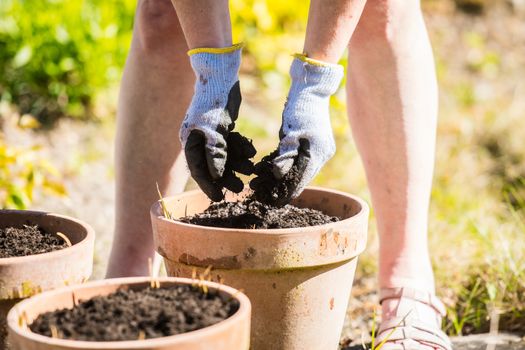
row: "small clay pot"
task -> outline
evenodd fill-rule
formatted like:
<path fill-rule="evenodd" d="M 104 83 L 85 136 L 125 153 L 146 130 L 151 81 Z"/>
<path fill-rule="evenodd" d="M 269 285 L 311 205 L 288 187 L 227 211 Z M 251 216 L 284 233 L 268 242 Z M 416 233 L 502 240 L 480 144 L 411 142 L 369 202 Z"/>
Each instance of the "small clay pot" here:
<path fill-rule="evenodd" d="M 95 233 L 90 226 L 78 220 L 64 216 L 42 212 L 15 210 L 0 210 L 0 227 L 20 227 L 24 225 L 37 225 L 50 233 L 60 232 L 67 235 L 73 246 L 52 252 L 22 257 L 0 258 L 0 349 L 6 346 L 5 342 L 6 328 L 5 321 L 8 310 L 18 301 L 42 291 L 86 281 L 90 276 L 92 271 Z"/>
<path fill-rule="evenodd" d="M 278 349 L 283 350 L 324 350 L 337 349 L 339 342 L 354 276 L 358 256 L 366 247 L 369 206 L 362 200 L 346 193 L 319 188 L 308 188 L 292 203 L 297 206 L 320 210 L 326 214 L 341 217 L 342 221 L 318 226 L 288 229 L 233 229 L 199 226 L 165 219 L 159 201 L 152 206 L 151 215 L 156 249 L 164 258 L 169 276 L 191 276 L 193 270 L 201 271 L 212 265 L 212 278 L 244 291 L 251 301 L 253 309 L 251 349 L 256 350 Z M 175 218 L 204 211 L 211 202 L 201 191 L 192 191 L 164 199 L 167 208 Z"/>
<path fill-rule="evenodd" d="M 42 293 L 21 302 L 11 309 L 8 315 L 9 336 L 12 350 L 29 350 L 112 349 L 171 350 L 202 350 L 206 349 L 221 350 L 249 350 L 251 306 L 250 302 L 244 294 L 230 287 L 211 282 L 204 282 L 209 291 L 216 291 L 229 297 L 237 299 L 240 304 L 239 310 L 227 319 L 208 327 L 187 333 L 166 337 L 142 340 L 126 341 L 98 342 L 67 340 L 48 337 L 31 332 L 25 323 L 31 323 L 39 314 L 64 308 L 73 308 L 74 299 L 78 301 L 89 299 L 93 297 L 111 294 L 122 288 L 141 289 L 150 285 L 151 281 L 150 277 L 132 277 L 106 280 L 86 283 L 81 285 L 68 287 Z M 160 283 L 160 287 L 164 287 L 185 284 L 195 284 L 196 280 L 181 278 L 168 278 L 157 278 Z"/>

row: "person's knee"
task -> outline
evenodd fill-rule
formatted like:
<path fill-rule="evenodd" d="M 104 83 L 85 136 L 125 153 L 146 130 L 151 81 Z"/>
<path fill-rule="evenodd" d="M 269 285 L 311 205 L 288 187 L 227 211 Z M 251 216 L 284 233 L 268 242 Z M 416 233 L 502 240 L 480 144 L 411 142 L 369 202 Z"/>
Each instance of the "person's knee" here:
<path fill-rule="evenodd" d="M 368 0 L 359 23 L 358 31 L 356 33 L 360 37 L 356 40 L 378 40 L 391 42 L 396 40 L 399 36 L 403 34 L 421 20 L 421 13 L 420 0 Z"/>
<path fill-rule="evenodd" d="M 150 53 L 163 52 L 168 46 L 179 45 L 185 46 L 185 39 L 174 8 L 170 0 L 139 0 L 135 21 L 136 21 L 135 35 L 138 35 L 140 48 L 146 52 Z"/>

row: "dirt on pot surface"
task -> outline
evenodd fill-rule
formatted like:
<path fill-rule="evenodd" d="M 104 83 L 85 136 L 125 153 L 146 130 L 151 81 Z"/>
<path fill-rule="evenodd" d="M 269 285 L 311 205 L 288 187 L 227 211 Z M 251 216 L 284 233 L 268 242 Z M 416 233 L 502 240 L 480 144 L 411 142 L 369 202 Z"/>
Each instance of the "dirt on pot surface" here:
<path fill-rule="evenodd" d="M 41 314 L 29 327 L 32 331 L 49 337 L 53 336 L 52 329 L 57 332 L 56 336 L 65 339 L 89 341 L 119 341 L 158 338 L 189 332 L 210 326 L 228 318 L 234 314 L 240 307 L 238 300 L 229 298 L 213 292 L 204 293 L 201 288 L 186 285 L 172 287 L 152 288 L 148 287 L 140 290 L 120 290 L 106 296 L 99 296 L 81 302 L 72 309 L 64 309 Z"/>
<path fill-rule="evenodd" d="M 0 228 L 0 258 L 5 258 L 26 256 L 40 254 L 59 250 L 68 247 L 68 243 L 61 237 L 47 232 L 41 228 L 35 225 L 25 225 L 20 228 L 12 227 Z"/>
<path fill-rule="evenodd" d="M 327 215 L 320 211 L 314 209 L 304 208 L 299 208 L 289 204 L 282 207 L 278 207 L 262 203 L 256 200 L 252 197 L 249 197 L 243 201 L 231 202 L 224 201 L 217 203 L 212 203 L 204 212 L 193 215 L 180 218 L 179 221 L 204 226 L 228 228 L 251 229 L 267 229 L 292 228 L 314 226 L 340 221 L 340 218 Z"/>

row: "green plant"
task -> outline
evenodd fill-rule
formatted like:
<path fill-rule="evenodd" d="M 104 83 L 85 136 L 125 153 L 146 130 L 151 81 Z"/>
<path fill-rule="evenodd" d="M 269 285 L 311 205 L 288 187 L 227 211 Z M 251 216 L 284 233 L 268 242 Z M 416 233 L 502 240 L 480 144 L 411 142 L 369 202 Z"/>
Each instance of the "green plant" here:
<path fill-rule="evenodd" d="M 367 344 L 362 340 L 361 346 L 365 350 L 381 350 L 383 346 L 387 343 L 397 329 L 404 323 L 408 316 L 409 316 L 410 312 L 407 313 L 394 328 L 393 327 L 383 340 L 378 344 L 376 344 L 377 338 L 378 325 L 377 318 L 377 312 L 375 308 L 372 314 L 371 325 L 372 329 L 371 330 L 371 343 Z M 361 338 L 363 339 L 363 333 Z"/>
<path fill-rule="evenodd" d="M 2 0 L 0 4 L 0 99 L 17 105 L 21 114 L 29 113 L 35 116 L 44 126 L 50 125 L 62 116 L 69 116 L 79 118 L 93 117 L 93 106 L 98 93 L 102 93 L 105 88 L 118 81 L 127 51 L 130 38 L 135 0 L 118 0 L 109 2 L 100 0 L 78 1 L 52 0 L 28 1 Z"/>
<path fill-rule="evenodd" d="M 61 180 L 61 176 L 53 166 L 41 156 L 40 147 L 36 146 L 28 147 L 14 147 L 6 143 L 4 139 L 0 137 L 0 208 L 6 208 L 25 209 L 32 201 L 36 193 L 58 195 L 62 196 L 66 194 L 66 190 Z"/>
<path fill-rule="evenodd" d="M 161 192 L 159 186 L 157 182 L 156 185 L 157 192 L 159 196 L 160 205 L 163 212 L 164 217 L 170 220 L 173 220 L 173 217 L 170 211 L 168 210 Z"/>
<path fill-rule="evenodd" d="M 477 243 L 484 253 L 481 261 L 472 259 L 470 266 L 466 268 L 469 272 L 465 281 L 455 293 L 454 303 L 450 303 L 446 324 L 446 328 L 450 334 L 457 335 L 500 330 L 522 332 L 525 326 L 525 254 L 525 247 L 521 238 L 525 229 L 525 222 L 524 209 L 525 197 L 512 189 L 505 189 L 510 192 L 507 207 L 506 223 L 500 226 L 493 232 L 486 232 L 480 231 Z"/>

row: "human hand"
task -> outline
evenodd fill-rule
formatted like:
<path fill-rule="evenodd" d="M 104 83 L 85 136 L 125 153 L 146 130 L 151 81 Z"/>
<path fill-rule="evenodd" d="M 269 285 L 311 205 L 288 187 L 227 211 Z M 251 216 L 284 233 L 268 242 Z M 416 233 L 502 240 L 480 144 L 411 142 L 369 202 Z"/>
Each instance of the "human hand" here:
<path fill-rule="evenodd" d="M 222 189 L 226 188 L 237 193 L 243 190 L 243 182 L 235 175 L 234 171 L 250 175 L 254 166 L 248 158 L 253 157 L 255 150 L 249 141 L 236 133 L 230 137 L 231 132 L 234 128 L 238 114 L 241 101 L 241 96 L 238 78 L 238 70 L 240 65 L 241 53 L 241 45 L 235 45 L 229 48 L 217 49 L 196 49 L 189 52 L 191 64 L 196 76 L 195 92 L 189 108 L 182 123 L 179 136 L 183 146 L 188 166 L 192 177 L 211 200 L 220 202 L 224 197 Z M 231 158 L 228 153 L 229 149 L 234 152 Z M 239 151 L 238 147 L 242 147 L 243 151 Z"/>
<path fill-rule="evenodd" d="M 283 205 L 300 195 L 305 186 L 314 178 L 322 167 L 335 154 L 335 145 L 329 115 L 329 97 L 336 92 L 343 76 L 343 68 L 339 65 L 329 64 L 305 58 L 304 56 L 296 57 L 292 64 L 290 72 L 292 83 L 282 116 L 279 149 L 256 166 L 255 172 L 258 176 L 250 184 L 258 200 L 277 205 Z M 270 164 L 272 169 L 271 176 L 268 171 Z"/>

